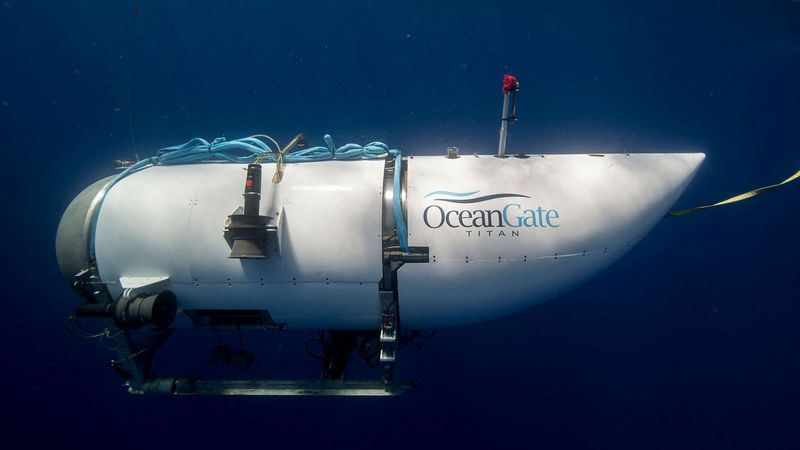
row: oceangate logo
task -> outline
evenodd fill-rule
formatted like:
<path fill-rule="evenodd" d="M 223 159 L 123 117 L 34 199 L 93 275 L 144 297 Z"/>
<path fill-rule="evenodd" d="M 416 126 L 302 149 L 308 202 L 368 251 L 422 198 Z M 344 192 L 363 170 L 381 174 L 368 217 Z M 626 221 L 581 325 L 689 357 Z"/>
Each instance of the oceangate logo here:
<path fill-rule="evenodd" d="M 468 237 L 488 237 L 519 236 L 520 229 L 543 228 L 559 228 L 559 214 L 557 210 L 544 208 L 540 206 L 533 207 L 526 205 L 526 200 L 509 200 L 501 207 L 495 207 L 499 199 L 530 199 L 530 196 L 517 193 L 500 193 L 477 196 L 480 190 L 467 192 L 433 191 L 424 196 L 434 202 L 423 210 L 423 220 L 426 226 L 433 229 L 445 228 L 463 228 Z M 459 207 L 459 205 L 473 205 L 491 201 L 488 205 L 482 205 Z M 480 208 L 489 205 L 495 208 Z"/>

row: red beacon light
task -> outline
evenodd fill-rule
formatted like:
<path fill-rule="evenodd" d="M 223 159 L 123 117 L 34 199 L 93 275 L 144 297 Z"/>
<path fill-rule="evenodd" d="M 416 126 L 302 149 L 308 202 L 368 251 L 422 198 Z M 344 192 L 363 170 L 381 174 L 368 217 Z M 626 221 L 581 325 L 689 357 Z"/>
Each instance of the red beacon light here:
<path fill-rule="evenodd" d="M 509 74 L 505 74 L 503 80 L 503 91 L 505 96 L 510 92 L 515 92 L 519 90 L 519 83 L 515 76 Z"/>

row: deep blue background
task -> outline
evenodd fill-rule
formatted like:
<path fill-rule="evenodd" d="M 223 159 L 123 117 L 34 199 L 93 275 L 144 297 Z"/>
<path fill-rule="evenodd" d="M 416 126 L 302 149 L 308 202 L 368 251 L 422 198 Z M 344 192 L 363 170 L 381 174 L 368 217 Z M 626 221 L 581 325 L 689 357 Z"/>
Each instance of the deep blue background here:
<path fill-rule="evenodd" d="M 492 153 L 496 147 L 502 73 L 511 72 L 520 77 L 519 122 L 512 129 L 508 148 L 514 152 L 627 151 L 705 151 L 709 157 L 678 206 L 708 202 L 783 179 L 800 168 L 800 4 L 794 1 L 622 2 L 374 2 L 143 1 L 134 21 L 135 1 L 1 1 L 0 6 L 0 137 L 5 261 L 0 332 L 5 354 L 1 359 L 3 440 L 86 448 L 239 445 L 345 448 L 711 448 L 800 448 L 800 301 L 797 260 L 800 244 L 797 184 L 739 204 L 680 219 L 664 220 L 627 256 L 592 281 L 554 301 L 509 318 L 440 332 L 423 350 L 403 353 L 401 373 L 422 383 L 421 390 L 392 399 L 306 398 L 163 398 L 130 396 L 105 364 L 112 354 L 95 343 L 69 336 L 64 319 L 79 301 L 62 282 L 52 249 L 60 212 L 85 185 L 112 172 L 111 159 L 139 155 L 195 137 L 239 137 L 263 131 L 285 141 L 301 130 L 315 143 L 328 131 L 339 143 L 381 140 L 412 154 L 440 154 L 451 144 L 466 152 Z M 303 333 L 253 338 L 259 367 L 273 375 L 289 365 L 313 374 L 314 367 L 302 351 Z M 191 336 L 204 344 L 190 351 L 172 344 L 157 364 L 204 362 L 214 338 Z"/>

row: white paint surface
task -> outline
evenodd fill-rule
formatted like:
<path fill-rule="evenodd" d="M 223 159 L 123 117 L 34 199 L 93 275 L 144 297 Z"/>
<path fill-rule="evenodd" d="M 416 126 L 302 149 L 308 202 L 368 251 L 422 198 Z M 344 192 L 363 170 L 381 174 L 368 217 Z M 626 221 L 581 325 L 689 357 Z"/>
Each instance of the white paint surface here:
<path fill-rule="evenodd" d="M 439 157 L 415 157 L 408 160 L 406 203 L 410 246 L 430 246 L 430 264 L 406 264 L 399 271 L 401 321 L 407 328 L 451 326 L 491 319 L 535 305 L 569 289 L 610 264 L 650 230 L 676 200 L 703 161 L 703 154 L 616 154 L 597 157 L 586 155 L 552 155 L 522 159 L 467 156 L 452 160 Z M 273 243 L 268 260 L 228 259 L 230 249 L 223 236 L 225 218 L 243 203 L 244 165 L 206 164 L 149 168 L 123 179 L 111 189 L 99 215 L 96 238 L 98 269 L 103 280 L 117 280 L 121 277 L 169 277 L 169 285 L 183 309 L 268 309 L 275 320 L 294 328 L 378 328 L 380 313 L 377 284 L 381 277 L 381 210 L 384 160 L 332 161 L 287 165 L 282 183 L 270 184 L 273 166 L 264 165 L 261 213 L 277 218 L 279 241 Z M 511 203 L 520 205 L 519 211 L 539 208 L 557 211 L 556 227 L 520 228 L 514 237 L 509 226 L 481 229 L 483 236 L 467 235 L 468 228 L 443 226 L 434 230 L 422 223 L 424 208 L 434 205 L 452 209 L 500 209 Z M 498 193 L 517 193 L 531 198 L 501 198 L 473 204 L 451 204 L 426 195 L 433 191 L 476 192 L 471 198 Z M 110 285 L 113 296 L 120 288 Z"/>

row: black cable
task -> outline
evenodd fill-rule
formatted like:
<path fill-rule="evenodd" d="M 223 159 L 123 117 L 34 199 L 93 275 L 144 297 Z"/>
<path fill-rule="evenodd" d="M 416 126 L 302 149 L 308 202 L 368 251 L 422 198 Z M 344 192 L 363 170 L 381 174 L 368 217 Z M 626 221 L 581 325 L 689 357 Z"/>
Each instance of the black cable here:
<path fill-rule="evenodd" d="M 320 330 L 317 338 L 312 338 L 307 340 L 304 345 L 306 353 L 310 356 L 318 360 L 323 360 L 323 356 L 325 351 L 325 347 L 324 332 Z M 308 346 L 312 343 L 317 343 L 320 347 L 322 353 L 318 355 L 313 352 Z"/>
<path fill-rule="evenodd" d="M 391 302 L 384 308 L 382 312 L 385 314 L 386 313 L 394 306 L 396 306 L 398 302 L 398 299 L 396 295 Z"/>
<path fill-rule="evenodd" d="M 77 316 L 73 314 L 67 317 L 66 329 L 68 333 L 72 335 L 77 337 L 89 339 L 93 339 L 101 337 L 108 333 L 108 328 L 100 332 L 94 330 L 90 330 L 86 328 L 81 325 Z M 71 325 L 73 322 L 80 330 L 91 334 L 87 335 L 81 334 L 73 332 Z"/>
<path fill-rule="evenodd" d="M 127 101 L 128 105 L 129 131 L 134 154 L 138 156 L 137 148 L 135 138 L 131 93 L 132 89 L 134 64 L 135 42 L 136 27 L 140 10 L 140 2 L 137 1 L 134 9 L 129 42 L 128 69 Z"/>
<path fill-rule="evenodd" d="M 377 358 L 380 353 L 380 342 L 377 334 L 367 333 L 362 333 L 360 336 L 360 341 L 358 345 L 358 354 L 369 368 L 377 368 L 380 364 L 379 358 Z M 375 350 L 371 352 L 369 350 L 371 345 L 374 345 Z"/>
<path fill-rule="evenodd" d="M 433 330 L 427 334 L 423 334 L 418 330 L 413 330 L 405 336 L 401 336 L 401 347 L 414 346 L 417 350 L 422 349 L 423 346 L 427 344 L 428 340 L 435 336 L 438 332 L 438 330 Z"/>
<path fill-rule="evenodd" d="M 107 328 L 100 332 L 94 330 L 90 330 L 86 328 L 80 323 L 78 317 L 73 314 L 68 317 L 65 329 L 71 336 L 87 339 L 99 339 L 100 345 L 108 350 L 117 351 L 116 347 L 107 346 L 104 340 L 111 337 L 116 337 L 110 335 L 110 330 Z M 73 323 L 81 330 L 89 334 L 84 334 L 76 333 L 70 325 Z"/>
<path fill-rule="evenodd" d="M 438 328 L 437 330 L 433 330 L 427 335 L 419 334 L 419 338 L 420 337 L 424 339 L 429 339 L 433 337 L 438 333 Z"/>

